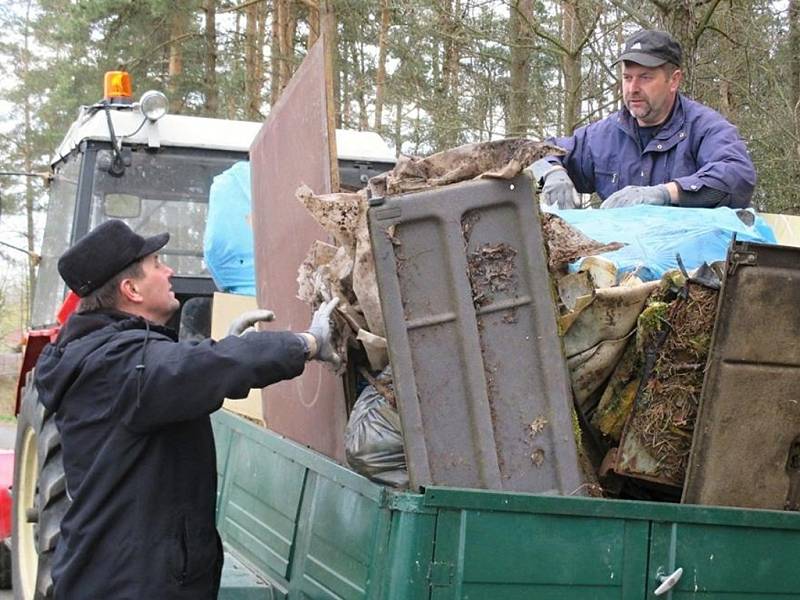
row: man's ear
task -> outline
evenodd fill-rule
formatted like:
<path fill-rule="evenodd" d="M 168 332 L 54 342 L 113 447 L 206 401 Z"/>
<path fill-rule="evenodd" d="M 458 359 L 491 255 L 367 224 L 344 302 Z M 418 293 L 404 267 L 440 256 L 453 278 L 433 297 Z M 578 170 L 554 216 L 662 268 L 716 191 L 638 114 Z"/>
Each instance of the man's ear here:
<path fill-rule="evenodd" d="M 142 297 L 138 290 L 135 280 L 131 278 L 125 278 L 119 282 L 119 291 L 122 298 L 127 301 L 134 303 L 141 302 Z"/>
<path fill-rule="evenodd" d="M 683 79 L 683 71 L 680 69 L 676 69 L 672 74 L 670 84 L 670 90 L 676 93 Z"/>

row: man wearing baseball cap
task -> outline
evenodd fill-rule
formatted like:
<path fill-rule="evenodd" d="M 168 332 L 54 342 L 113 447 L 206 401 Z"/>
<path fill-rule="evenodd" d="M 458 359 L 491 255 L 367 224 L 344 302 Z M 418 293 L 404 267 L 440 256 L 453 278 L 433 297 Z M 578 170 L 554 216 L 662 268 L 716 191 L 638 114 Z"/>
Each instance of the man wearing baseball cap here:
<path fill-rule="evenodd" d="M 622 96 L 625 107 L 605 119 L 577 129 L 572 136 L 551 140 L 568 151 L 565 156 L 542 159 L 532 165 L 533 177 L 542 184 L 542 197 L 545 203 L 563 208 L 579 207 L 578 193 L 597 193 L 603 201 L 602 209 L 646 204 L 670 206 L 706 207 L 728 206 L 738 208 L 749 206 L 756 180 L 754 167 L 737 129 L 717 112 L 680 94 L 682 51 L 680 45 L 665 31 L 641 30 L 626 40 L 624 51 L 613 64 L 622 63 Z"/>
<path fill-rule="evenodd" d="M 157 254 L 170 240 L 167 233 L 145 238 L 131 230 L 123 221 L 112 220 L 101 224 L 64 253 L 57 266 L 66 284 L 82 298 L 78 311 L 69 318 L 55 342 L 44 349 L 36 367 L 35 381 L 41 403 L 54 414 L 61 440 L 69 508 L 63 518 L 52 566 L 55 600 L 168 598 L 173 599 L 216 599 L 224 554 L 215 528 L 216 460 L 209 414 L 220 408 L 224 398 L 243 398 L 251 390 L 299 375 L 310 358 L 336 363 L 337 358 L 331 342 L 330 316 L 337 300 L 323 304 L 314 315 L 308 331 L 298 334 L 286 331 L 245 331 L 246 326 L 275 317 L 267 310 L 240 320 L 235 334 L 217 341 L 181 342 L 165 324 L 180 306 L 171 288 L 172 271 Z"/>

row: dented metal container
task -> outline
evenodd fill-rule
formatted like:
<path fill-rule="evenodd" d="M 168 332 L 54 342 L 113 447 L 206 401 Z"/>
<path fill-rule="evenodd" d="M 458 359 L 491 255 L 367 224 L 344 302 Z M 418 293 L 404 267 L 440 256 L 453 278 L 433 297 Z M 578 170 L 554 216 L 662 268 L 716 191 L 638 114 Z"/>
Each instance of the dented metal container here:
<path fill-rule="evenodd" d="M 728 253 L 726 275 L 721 292 L 712 344 L 694 436 L 683 499 L 687 503 L 755 508 L 800 510 L 800 341 L 800 248 L 735 242 Z"/>
<path fill-rule="evenodd" d="M 513 180 L 480 180 L 374 200 L 369 212 L 370 231 L 412 488 L 437 485 L 534 492 L 579 493 L 583 482 L 577 456 L 569 379 L 556 324 L 557 314 L 547 266 L 545 243 L 529 180 L 521 176 Z"/>

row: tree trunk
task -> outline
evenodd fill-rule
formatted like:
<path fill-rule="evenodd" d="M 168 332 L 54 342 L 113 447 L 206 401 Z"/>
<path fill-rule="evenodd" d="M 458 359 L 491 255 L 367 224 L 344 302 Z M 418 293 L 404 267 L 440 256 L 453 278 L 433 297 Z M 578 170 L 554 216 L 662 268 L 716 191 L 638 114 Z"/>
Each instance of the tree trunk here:
<path fill-rule="evenodd" d="M 277 101 L 281 90 L 280 85 L 280 37 L 282 12 L 280 6 L 280 0 L 275 0 L 273 8 L 271 26 L 270 65 L 270 105 L 274 105 Z"/>
<path fill-rule="evenodd" d="M 510 9 L 509 29 L 510 47 L 510 84 L 508 106 L 508 119 L 507 136 L 524 136 L 528 133 L 530 121 L 529 100 L 530 81 L 531 33 L 531 25 L 533 17 L 533 0 L 513 0 Z"/>
<path fill-rule="evenodd" d="M 696 88 L 695 73 L 695 68 L 697 64 L 697 44 L 700 37 L 709 24 L 711 18 L 717 8 L 721 4 L 721 0 L 687 0 L 679 2 L 667 2 L 655 0 L 651 0 L 661 14 L 666 28 L 681 45 L 683 53 L 683 62 L 682 69 L 684 77 L 683 89 L 690 95 L 694 97 Z"/>
<path fill-rule="evenodd" d="M 338 42 L 336 16 L 334 6 L 335 0 L 319 0 L 320 26 L 320 30 L 327 40 L 327 44 L 325 48 L 326 56 L 325 55 L 326 69 L 330 76 L 328 83 L 332 88 L 330 97 L 335 99 L 339 97 L 338 63 L 336 54 Z M 334 118 L 334 124 L 337 128 L 342 126 L 340 112 L 340 106 L 334 101 L 333 110 L 335 111 Z"/>
<path fill-rule="evenodd" d="M 440 24 L 443 37 L 441 67 L 441 76 L 435 90 L 435 105 L 432 110 L 435 125 L 434 136 L 435 150 L 442 150 L 457 144 L 459 137 L 458 104 L 458 85 L 460 50 L 460 26 L 459 21 L 461 9 L 461 0 L 448 0 L 440 6 Z"/>
<path fill-rule="evenodd" d="M 792 162 L 794 174 L 794 186 L 800 181 L 800 7 L 797 0 L 790 0 L 788 12 L 789 20 L 789 48 L 791 85 L 790 86 L 790 105 L 793 111 L 794 131 L 795 146 L 794 151 L 795 158 Z"/>
<path fill-rule="evenodd" d="M 562 54 L 562 66 L 564 78 L 564 135 L 571 135 L 575 129 L 579 120 L 581 96 L 581 49 L 578 44 L 581 33 L 578 18 L 578 0 L 562 0 L 562 17 L 563 39 L 566 52 Z"/>
<path fill-rule="evenodd" d="M 264 117 L 261 112 L 262 102 L 262 93 L 265 83 L 265 71 L 264 50 L 266 43 L 266 35 L 267 21 L 269 14 L 268 7 L 266 2 L 259 2 L 257 5 L 257 27 L 256 42 L 257 46 L 256 51 L 256 64 L 257 70 L 256 77 L 258 92 L 258 108 L 259 120 Z"/>
<path fill-rule="evenodd" d="M 791 81 L 790 92 L 791 94 L 790 101 L 796 116 L 800 108 L 800 3 L 796 0 L 790 0 L 788 9 L 789 25 L 789 41 L 790 73 Z"/>
<path fill-rule="evenodd" d="M 36 270 L 37 262 L 34 255 L 35 243 L 34 214 L 34 196 L 33 183 L 30 177 L 26 177 L 25 196 L 26 218 L 26 230 L 28 259 L 26 322 L 30 323 L 34 292 L 36 285 Z M 31 95 L 26 92 L 24 107 L 24 171 L 29 172 L 33 171 L 32 114 Z M 22 72 L 23 81 L 28 80 L 30 68 L 30 38 L 29 31 L 31 4 L 31 0 L 28 0 L 26 9 Z"/>
<path fill-rule="evenodd" d="M 382 115 L 384 99 L 386 75 L 386 64 L 388 40 L 388 33 L 390 22 L 390 11 L 389 0 L 381 0 L 381 8 L 380 27 L 378 41 L 378 59 L 376 76 L 375 95 L 375 112 L 373 129 L 379 133 L 383 130 L 382 121 Z"/>
<path fill-rule="evenodd" d="M 205 30 L 204 34 L 205 44 L 205 75 L 204 79 L 205 95 L 204 111 L 207 116 L 216 117 L 218 112 L 219 96 L 216 73 L 217 57 L 216 18 L 216 0 L 203 0 L 203 10 L 205 14 Z"/>
<path fill-rule="evenodd" d="M 188 8 L 181 2 L 177 2 L 173 8 L 173 12 L 170 29 L 169 57 L 168 70 L 168 93 L 170 105 L 170 112 L 174 114 L 180 113 L 183 106 L 183 95 L 179 84 L 183 71 L 183 44 L 188 28 L 188 21 L 189 15 Z"/>
<path fill-rule="evenodd" d="M 278 76 L 277 91 L 279 96 L 280 92 L 285 88 L 291 78 L 293 71 L 294 43 L 294 38 L 296 27 L 296 17 L 294 13 L 292 0 L 276 0 L 276 9 L 278 26 L 277 45 L 278 53 L 273 56 L 273 60 L 278 60 Z"/>
<path fill-rule="evenodd" d="M 402 100 L 398 99 L 396 105 L 394 132 L 394 138 L 395 152 L 396 156 L 400 155 L 402 151 L 402 144 L 403 140 L 402 131 L 402 127 L 403 105 Z"/>
<path fill-rule="evenodd" d="M 319 37 L 321 28 L 320 21 L 320 15 L 319 4 L 313 4 L 309 2 L 306 4 L 308 11 L 308 21 L 309 31 L 307 45 L 307 49 L 310 49 Z"/>
<path fill-rule="evenodd" d="M 366 76 L 364 66 L 363 48 L 358 40 L 351 42 L 351 60 L 354 68 L 353 79 L 353 89 L 356 101 L 359 107 L 358 124 L 358 130 L 363 131 L 369 128 L 366 97 L 365 90 L 366 85 L 365 80 Z"/>
<path fill-rule="evenodd" d="M 258 44 L 258 15 L 257 4 L 250 4 L 245 9 L 246 24 L 245 29 L 245 114 L 247 119 L 256 120 L 260 117 L 259 111 L 260 105 L 258 75 L 258 55 L 259 51 Z"/>

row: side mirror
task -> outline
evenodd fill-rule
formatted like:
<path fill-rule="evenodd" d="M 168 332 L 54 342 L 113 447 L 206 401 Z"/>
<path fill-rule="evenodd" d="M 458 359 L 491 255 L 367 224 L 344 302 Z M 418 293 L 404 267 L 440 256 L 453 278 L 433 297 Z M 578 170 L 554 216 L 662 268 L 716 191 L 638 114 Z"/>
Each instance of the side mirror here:
<path fill-rule="evenodd" d="M 113 193 L 105 195 L 103 205 L 105 215 L 114 218 L 127 219 L 139 217 L 141 213 L 142 206 L 140 197 L 132 194 Z"/>

